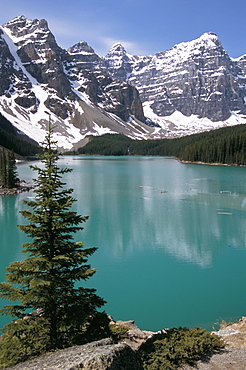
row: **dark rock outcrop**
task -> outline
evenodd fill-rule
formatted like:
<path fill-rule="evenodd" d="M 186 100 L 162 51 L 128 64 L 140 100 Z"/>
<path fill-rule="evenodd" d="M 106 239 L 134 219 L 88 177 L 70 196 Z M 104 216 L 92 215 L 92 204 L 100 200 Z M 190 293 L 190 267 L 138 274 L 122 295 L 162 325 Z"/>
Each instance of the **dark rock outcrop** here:
<path fill-rule="evenodd" d="M 57 44 L 54 36 L 51 32 L 48 27 L 47 21 L 43 19 L 39 21 L 38 19 L 29 20 L 23 16 L 19 16 L 4 26 L 11 31 L 11 33 L 15 38 L 15 44 L 17 45 L 18 49 L 17 53 L 26 70 L 40 83 L 47 84 L 48 88 L 55 89 L 60 98 L 66 97 L 71 91 L 70 83 L 63 70 L 63 65 L 62 61 L 65 50 L 61 49 Z"/>
<path fill-rule="evenodd" d="M 126 122 L 132 114 L 139 120 L 143 122 L 145 121 L 143 110 L 139 94 L 135 87 L 132 86 L 125 82 L 113 81 L 104 88 L 105 95 L 103 99 L 106 111 L 110 112 L 115 114 L 121 118 Z"/>
<path fill-rule="evenodd" d="M 144 116 L 142 104 L 137 89 L 126 82 L 121 82 L 117 75 L 111 78 L 107 68 L 104 64 L 104 61 L 96 55 L 94 51 L 85 41 L 81 41 L 68 49 L 69 56 L 66 56 L 65 67 L 70 80 L 74 82 L 75 86 L 79 84 L 78 90 L 85 93 L 89 96 L 93 103 L 102 107 L 108 112 L 112 113 L 121 118 L 122 120 L 127 121 L 131 115 L 135 116 L 140 121 L 145 122 L 146 120 Z"/>
<path fill-rule="evenodd" d="M 38 102 L 34 94 L 31 90 L 32 86 L 26 75 L 23 72 L 16 62 L 16 61 L 11 53 L 7 44 L 3 36 L 3 32 L 0 28 L 0 66 L 1 64 L 0 73 L 0 78 L 1 82 L 0 87 L 0 96 L 2 95 L 7 97 L 11 97 L 11 94 L 16 93 L 17 97 L 15 99 L 16 103 L 24 107 L 29 108 L 33 106 L 36 108 Z"/>

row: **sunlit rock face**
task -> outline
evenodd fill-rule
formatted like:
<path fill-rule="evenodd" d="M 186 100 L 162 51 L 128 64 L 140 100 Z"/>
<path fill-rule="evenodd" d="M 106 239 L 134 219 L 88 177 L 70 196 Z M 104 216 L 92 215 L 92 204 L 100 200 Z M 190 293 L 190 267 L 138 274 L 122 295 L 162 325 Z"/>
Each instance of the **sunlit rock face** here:
<path fill-rule="evenodd" d="M 246 56 L 233 60 L 224 49 L 218 37 L 212 33 L 206 33 L 194 41 L 177 44 L 171 49 L 149 56 L 130 55 L 120 43 L 114 44 L 105 57 L 100 57 L 86 41 L 80 41 L 66 50 L 61 48 L 49 28 L 46 20 L 30 20 L 22 15 L 0 27 L 0 113 L 19 130 L 38 142 L 43 141 L 49 118 L 56 126 L 56 139 L 60 148 L 69 149 L 81 146 L 87 136 L 109 133 L 120 133 L 135 139 L 142 139 L 170 137 L 177 137 L 229 125 L 246 123 Z"/>
<path fill-rule="evenodd" d="M 245 87 L 246 83 L 245 72 L 246 68 L 245 56 L 236 60 L 232 60 L 223 48 L 219 39 L 214 33 L 206 33 L 197 39 L 189 42 L 177 44 L 169 50 L 160 52 L 153 56 L 134 56 L 127 54 L 123 47 L 119 44 L 113 46 L 105 58 L 105 63 L 112 77 L 130 81 L 138 89 L 142 102 L 148 102 L 153 112 L 158 116 L 169 116 L 177 110 L 185 116 L 195 115 L 199 118 L 205 117 L 213 121 L 223 121 L 229 118 L 233 110 L 242 114 L 246 114 L 245 99 Z"/>

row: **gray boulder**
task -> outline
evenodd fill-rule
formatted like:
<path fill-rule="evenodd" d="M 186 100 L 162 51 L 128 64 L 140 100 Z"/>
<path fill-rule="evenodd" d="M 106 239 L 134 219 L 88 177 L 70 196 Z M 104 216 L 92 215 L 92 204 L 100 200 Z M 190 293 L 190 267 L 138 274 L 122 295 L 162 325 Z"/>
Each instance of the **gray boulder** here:
<path fill-rule="evenodd" d="M 90 370 L 143 370 L 143 368 L 136 352 L 129 346 L 125 343 L 114 344 L 111 339 L 107 338 L 102 340 L 86 344 L 86 345 L 77 346 L 47 354 L 36 359 L 19 364 L 10 368 L 13 370 L 71 370 L 79 369 Z"/>

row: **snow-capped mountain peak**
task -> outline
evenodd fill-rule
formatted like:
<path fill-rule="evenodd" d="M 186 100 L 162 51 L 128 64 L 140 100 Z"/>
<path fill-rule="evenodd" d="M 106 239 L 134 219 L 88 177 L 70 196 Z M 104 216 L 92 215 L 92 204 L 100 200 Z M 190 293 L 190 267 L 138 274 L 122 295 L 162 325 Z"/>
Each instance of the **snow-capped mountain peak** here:
<path fill-rule="evenodd" d="M 40 43 L 43 43 L 46 37 L 52 33 L 49 30 L 47 21 L 43 19 L 39 21 L 38 19 L 30 20 L 26 18 L 26 17 L 22 15 L 13 19 L 13 20 L 3 25 L 3 28 L 11 37 L 14 43 L 21 45 L 25 45 L 23 44 L 28 43 L 38 39 Z"/>
<path fill-rule="evenodd" d="M 115 55 L 122 56 L 126 54 L 125 48 L 123 46 L 120 42 L 115 43 L 113 46 L 112 46 L 108 52 L 107 56 L 108 55 L 113 54 Z"/>
<path fill-rule="evenodd" d="M 59 47 L 45 20 L 29 20 L 22 15 L 4 25 L 0 30 L 0 76 L 1 80 L 0 93 L 0 112 L 17 128 L 38 142 L 42 142 L 44 137 L 49 117 L 57 127 L 57 138 L 59 146 L 68 149 L 78 145 L 89 134 L 99 135 L 103 132 L 120 132 L 133 137 L 143 137 L 151 133 L 151 129 L 144 123 L 143 108 L 136 89 L 126 83 L 122 85 L 113 81 L 99 57 L 95 54 L 93 49 L 84 41 L 79 42 L 67 51 Z"/>
<path fill-rule="evenodd" d="M 0 29 L 0 112 L 18 129 L 39 142 L 43 141 L 49 116 L 58 129 L 56 135 L 59 146 L 68 149 L 81 145 L 88 135 L 100 135 L 107 132 L 119 132 L 136 139 L 170 137 L 185 135 L 222 126 L 246 122 L 246 56 L 233 60 L 224 49 L 217 35 L 209 31 L 194 40 L 174 45 L 171 49 L 159 52 L 151 56 L 129 55 L 121 43 L 114 44 L 104 58 L 100 58 L 86 41 L 81 41 L 66 50 L 59 47 L 45 20 L 30 20 L 22 15 L 5 24 Z"/>
<path fill-rule="evenodd" d="M 201 36 L 194 40 L 183 43 L 182 43 L 179 45 L 185 44 L 190 45 L 190 48 L 193 49 L 198 46 L 196 45 L 205 46 L 208 48 L 212 48 L 220 46 L 222 46 L 220 41 L 218 37 L 215 33 L 211 32 L 206 32 L 201 35 Z"/>

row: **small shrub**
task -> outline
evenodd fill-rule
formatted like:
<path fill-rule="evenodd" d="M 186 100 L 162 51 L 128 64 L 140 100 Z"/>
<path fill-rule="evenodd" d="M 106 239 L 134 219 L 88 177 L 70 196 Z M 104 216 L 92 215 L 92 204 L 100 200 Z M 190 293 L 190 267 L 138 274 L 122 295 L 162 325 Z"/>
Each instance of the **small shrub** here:
<path fill-rule="evenodd" d="M 127 333 L 130 329 L 130 327 L 124 325 L 114 324 L 110 324 L 109 327 L 111 335 L 110 335 L 113 339 L 113 340 L 117 342 L 118 341 L 126 337 L 127 337 Z"/>
<path fill-rule="evenodd" d="M 36 357 L 46 352 L 49 341 L 49 332 L 46 319 L 40 318 L 28 318 L 30 319 L 19 320 L 10 323 L 6 325 L 3 330 L 3 334 L 0 341 L 0 368 L 3 368 L 15 365 L 17 363 L 25 361 L 31 358 Z"/>
<path fill-rule="evenodd" d="M 149 370 L 163 369 L 174 370 L 183 363 L 187 363 L 192 364 L 201 358 L 205 354 L 224 347 L 224 343 L 218 336 L 207 331 L 201 328 L 194 328 L 190 329 L 181 327 L 171 329 L 166 332 L 155 335 L 149 339 L 140 347 L 139 352 L 143 362 L 144 369 Z"/>

